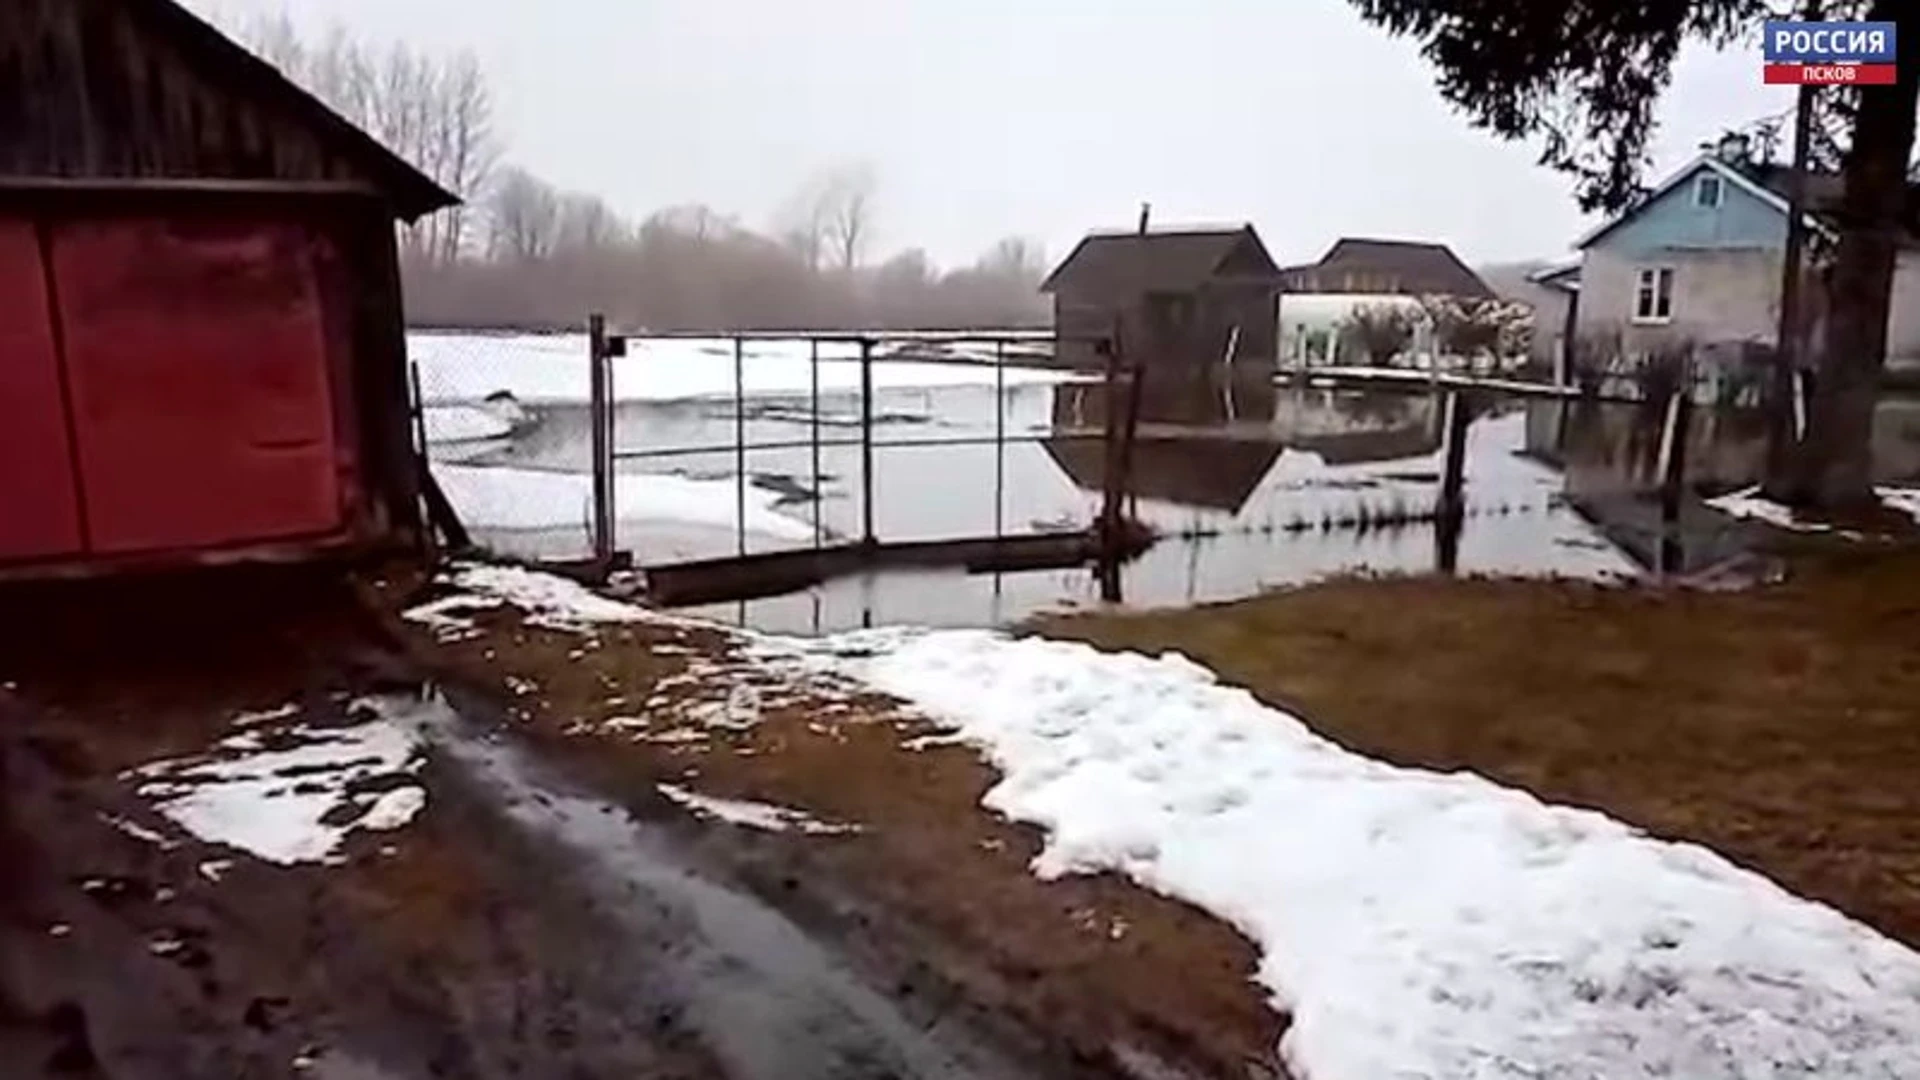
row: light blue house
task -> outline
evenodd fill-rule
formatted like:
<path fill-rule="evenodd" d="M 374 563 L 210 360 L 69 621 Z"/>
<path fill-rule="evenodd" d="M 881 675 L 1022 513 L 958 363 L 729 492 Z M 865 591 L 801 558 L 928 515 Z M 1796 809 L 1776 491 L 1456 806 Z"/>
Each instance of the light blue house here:
<path fill-rule="evenodd" d="M 1638 205 L 1582 237 L 1575 245 L 1581 256 L 1577 274 L 1562 269 L 1539 281 L 1577 294 L 1573 328 L 1578 338 L 1593 339 L 1617 334 L 1628 357 L 1675 345 L 1693 346 L 1709 355 L 1747 343 L 1772 344 L 1776 341 L 1788 217 L 1786 167 L 1748 160 L 1746 140 L 1734 136 L 1669 176 Z M 1898 259 L 1888 353 L 1895 358 L 1920 356 L 1920 251 L 1908 246 Z M 1834 237 L 1826 214 L 1840 201 L 1839 177 L 1824 173 L 1808 177 L 1807 226 L 1822 238 Z M 1810 327 L 1824 307 L 1816 287 L 1809 292 Z"/>

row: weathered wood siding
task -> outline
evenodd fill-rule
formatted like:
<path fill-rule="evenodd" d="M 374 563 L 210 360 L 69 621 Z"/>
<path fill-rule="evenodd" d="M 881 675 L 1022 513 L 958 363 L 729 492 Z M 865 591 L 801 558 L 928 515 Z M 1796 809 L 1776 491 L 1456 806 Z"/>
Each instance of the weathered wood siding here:
<path fill-rule="evenodd" d="M 199 178 L 317 182 L 375 182 L 333 149 L 307 116 L 299 116 L 282 95 L 257 93 L 256 75 L 184 54 L 197 48 L 191 38 L 157 32 L 150 5 L 99 0 L 5 0 L 0 3 L 0 175 L 39 177 L 176 179 Z"/>

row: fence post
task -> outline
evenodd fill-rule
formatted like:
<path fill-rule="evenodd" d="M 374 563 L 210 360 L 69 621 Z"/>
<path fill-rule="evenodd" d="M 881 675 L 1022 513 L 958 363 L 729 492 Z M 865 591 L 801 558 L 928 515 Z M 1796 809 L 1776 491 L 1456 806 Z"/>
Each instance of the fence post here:
<path fill-rule="evenodd" d="M 813 508 L 813 542 L 816 549 L 821 547 L 823 538 L 822 521 L 824 498 L 822 486 L 820 398 L 820 359 L 818 338 L 812 338 L 810 347 L 811 435 L 811 453 Z M 818 617 L 816 608 L 816 633 Z"/>
<path fill-rule="evenodd" d="M 1471 419 L 1469 401 L 1464 393 L 1456 390 L 1448 393 L 1443 400 L 1444 451 L 1440 493 L 1436 508 L 1436 521 L 1439 569 L 1444 573 L 1452 574 L 1457 567 L 1460 535 L 1464 528 L 1465 506 L 1464 491 L 1467 437 Z"/>
<path fill-rule="evenodd" d="M 1123 495 L 1121 471 L 1121 433 L 1126 406 L 1120 391 L 1121 366 L 1120 362 L 1121 342 L 1117 333 L 1107 350 L 1104 378 L 1102 504 L 1097 529 L 1100 561 L 1103 565 L 1116 560 Z"/>
<path fill-rule="evenodd" d="M 997 540 L 1004 535 L 1005 423 L 1006 370 L 1005 343 L 1004 339 L 995 342 L 996 381 L 995 386 L 995 487 L 994 534 Z M 999 582 L 996 574 L 995 590 L 999 590 Z"/>
<path fill-rule="evenodd" d="M 863 544 L 870 548 L 877 544 L 874 499 L 875 490 L 873 425 L 874 401 L 872 339 L 862 338 L 860 344 L 861 412 L 861 429 Z"/>
<path fill-rule="evenodd" d="M 1664 419 L 1659 458 L 1661 481 L 1661 532 L 1659 552 L 1660 572 L 1673 573 L 1683 568 L 1684 551 L 1680 526 L 1684 500 L 1687 448 L 1693 405 L 1692 395 L 1684 384 L 1670 392 Z"/>
<path fill-rule="evenodd" d="M 599 314 L 589 316 L 590 429 L 592 461 L 592 544 L 594 561 L 600 573 L 605 573 L 612 568 L 614 549 L 614 528 L 612 458 L 611 376 L 605 317 Z"/>
<path fill-rule="evenodd" d="M 747 552 L 745 519 L 746 515 L 746 446 L 747 442 L 744 385 L 744 339 L 736 335 L 734 342 L 733 368 L 734 382 L 736 495 L 736 530 L 738 555 L 744 556 Z"/>

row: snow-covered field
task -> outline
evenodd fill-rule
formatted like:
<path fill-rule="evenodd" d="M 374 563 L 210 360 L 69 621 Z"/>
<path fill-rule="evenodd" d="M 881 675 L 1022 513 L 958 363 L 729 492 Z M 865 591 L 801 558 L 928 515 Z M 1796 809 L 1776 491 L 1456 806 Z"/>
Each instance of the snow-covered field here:
<path fill-rule="evenodd" d="M 976 748 L 1002 775 L 982 805 L 1046 831 L 1046 846 L 1032 867 L 1041 877 L 1110 871 L 1215 914 L 1246 934 L 1263 952 L 1257 977 L 1292 1018 L 1281 1052 L 1299 1080 L 1371 1078 L 1886 1078 L 1920 1076 L 1920 955 L 1823 905 L 1805 901 L 1702 847 L 1658 840 L 1596 812 L 1550 805 L 1472 774 L 1397 768 L 1350 752 L 1181 657 L 1102 653 L 1084 645 L 974 631 L 891 629 L 806 641 L 742 634 L 737 639 L 763 672 L 897 697 Z M 552 627 L 664 618 L 539 574 L 477 566 L 453 575 L 473 606 L 517 603 Z"/>
<path fill-rule="evenodd" d="M 408 335 L 409 354 L 420 370 L 422 394 L 428 405 L 474 403 L 503 391 L 525 405 L 579 403 L 589 400 L 588 345 L 585 335 L 503 335 L 414 333 Z M 734 345 L 728 339 L 635 340 L 628 355 L 612 360 L 614 398 L 620 401 L 666 401 L 733 396 L 735 389 Z M 808 393 L 813 384 L 812 344 L 803 340 L 753 340 L 743 344 L 742 384 L 746 396 Z M 873 384 L 880 389 L 921 389 L 995 384 L 997 378 L 991 346 L 964 349 L 953 343 L 940 351 L 972 363 L 886 361 L 873 364 Z M 819 381 L 823 393 L 856 390 L 860 385 L 859 349 L 848 343 L 820 343 Z M 1004 377 L 1008 386 L 1061 383 L 1076 378 L 1065 371 L 1008 365 Z"/>

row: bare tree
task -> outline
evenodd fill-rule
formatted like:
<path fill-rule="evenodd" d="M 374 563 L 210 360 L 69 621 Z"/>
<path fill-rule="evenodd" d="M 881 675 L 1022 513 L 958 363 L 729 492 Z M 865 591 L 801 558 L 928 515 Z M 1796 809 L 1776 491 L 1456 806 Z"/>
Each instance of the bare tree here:
<path fill-rule="evenodd" d="M 291 21 L 283 14 L 240 23 L 234 32 L 256 52 L 347 119 L 369 131 L 440 184 L 466 200 L 479 196 L 497 159 L 490 85 L 476 57 L 467 51 L 442 58 L 399 42 L 377 52 L 336 24 L 316 49 L 303 43 Z M 401 229 L 402 249 L 411 261 L 449 262 L 459 257 L 467 245 L 470 219 L 464 208 L 454 208 Z"/>
<path fill-rule="evenodd" d="M 789 195 L 775 214 L 773 228 L 781 244 L 789 249 L 812 272 L 821 268 L 827 245 L 828 219 L 828 190 L 824 177 L 815 177 Z"/>
<path fill-rule="evenodd" d="M 484 189 L 499 157 L 494 135 L 492 91 L 477 58 L 470 52 L 463 52 L 446 63 L 440 72 L 437 132 L 440 149 L 438 179 L 450 190 L 468 200 Z M 466 250 L 468 218 L 465 206 L 457 206 L 441 214 L 435 253 L 438 262 L 453 262 Z"/>
<path fill-rule="evenodd" d="M 558 197 L 554 235 L 556 251 L 571 253 L 594 253 L 603 252 L 625 242 L 626 225 L 604 200 L 597 196 L 575 193 L 567 193 Z"/>
<path fill-rule="evenodd" d="M 824 233 L 827 246 L 841 271 L 850 272 L 856 269 L 871 240 L 875 175 L 868 165 L 845 167 L 832 173 L 824 189 L 823 202 Z"/>
<path fill-rule="evenodd" d="M 523 169 L 511 167 L 500 172 L 490 190 L 487 202 L 489 225 L 489 251 L 493 258 L 523 263 L 546 259 L 555 249 L 560 221 L 560 195 L 553 187 Z"/>

